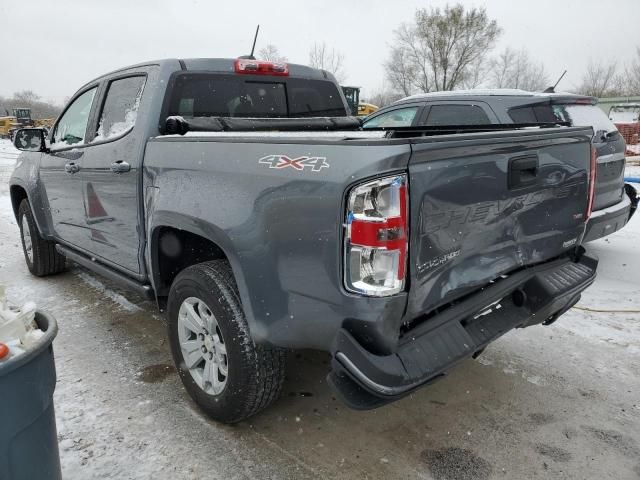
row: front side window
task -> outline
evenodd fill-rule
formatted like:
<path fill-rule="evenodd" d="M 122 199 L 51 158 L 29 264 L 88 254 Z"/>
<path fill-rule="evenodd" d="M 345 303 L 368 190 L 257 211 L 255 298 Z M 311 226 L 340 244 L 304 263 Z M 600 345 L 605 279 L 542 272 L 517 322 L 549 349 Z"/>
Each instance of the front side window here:
<path fill-rule="evenodd" d="M 425 124 L 428 126 L 465 125 L 488 125 L 492 123 L 482 108 L 476 105 L 467 105 L 445 104 L 443 105 L 435 105 L 431 106 L 428 117 Z"/>
<path fill-rule="evenodd" d="M 133 76 L 112 81 L 109 85 L 98 125 L 97 134 L 93 141 L 100 141 L 120 136 L 132 129 L 135 123 L 146 79 L 144 76 Z"/>
<path fill-rule="evenodd" d="M 379 128 L 402 127 L 407 127 L 411 126 L 419 108 L 417 107 L 400 108 L 381 114 L 373 118 L 364 124 L 362 128 Z"/>
<path fill-rule="evenodd" d="M 94 87 L 76 98 L 63 115 L 56 126 L 51 139 L 52 146 L 59 147 L 83 144 L 85 140 L 86 131 L 92 104 L 97 88 Z"/>

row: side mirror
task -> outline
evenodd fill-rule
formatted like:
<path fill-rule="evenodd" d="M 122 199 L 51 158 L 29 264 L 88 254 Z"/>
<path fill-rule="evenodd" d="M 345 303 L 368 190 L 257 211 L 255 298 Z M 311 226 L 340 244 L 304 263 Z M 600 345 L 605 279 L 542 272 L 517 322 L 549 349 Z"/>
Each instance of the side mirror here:
<path fill-rule="evenodd" d="M 41 128 L 24 128 L 16 131 L 14 135 L 14 146 L 18 149 L 24 151 L 41 152 L 46 150 L 45 140 L 46 136 L 45 130 Z"/>

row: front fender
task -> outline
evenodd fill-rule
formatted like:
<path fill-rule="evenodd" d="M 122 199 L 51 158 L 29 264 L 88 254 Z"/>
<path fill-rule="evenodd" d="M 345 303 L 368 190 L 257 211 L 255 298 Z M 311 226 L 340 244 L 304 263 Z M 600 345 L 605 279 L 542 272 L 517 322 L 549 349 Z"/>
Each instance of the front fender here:
<path fill-rule="evenodd" d="M 39 169 L 41 153 L 37 152 L 22 152 L 18 158 L 9 182 L 11 195 L 11 200 L 14 214 L 17 221 L 17 214 L 22 196 L 17 194 L 15 189 L 21 189 L 25 192 L 30 205 L 39 232 L 45 238 L 52 238 L 53 231 L 51 227 L 50 212 L 48 201 L 39 177 Z"/>

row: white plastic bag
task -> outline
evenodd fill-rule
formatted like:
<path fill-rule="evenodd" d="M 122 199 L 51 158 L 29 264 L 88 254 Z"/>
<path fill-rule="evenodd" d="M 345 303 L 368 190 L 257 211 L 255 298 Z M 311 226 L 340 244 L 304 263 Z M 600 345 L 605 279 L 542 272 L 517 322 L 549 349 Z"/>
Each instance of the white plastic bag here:
<path fill-rule="evenodd" d="M 0 284 L 0 341 L 9 347 L 9 358 L 21 354 L 32 345 L 44 334 L 37 326 L 34 319 L 36 308 L 35 302 L 27 302 L 20 308 L 9 306 L 6 299 L 5 287 Z"/>

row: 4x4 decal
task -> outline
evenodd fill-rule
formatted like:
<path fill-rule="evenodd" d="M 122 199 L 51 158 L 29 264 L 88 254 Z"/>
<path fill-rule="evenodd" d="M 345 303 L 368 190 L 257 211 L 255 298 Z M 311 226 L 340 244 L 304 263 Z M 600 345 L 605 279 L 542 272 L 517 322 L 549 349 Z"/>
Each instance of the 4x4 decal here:
<path fill-rule="evenodd" d="M 267 164 L 271 168 L 279 169 L 286 168 L 292 168 L 296 170 L 303 170 L 307 168 L 314 172 L 318 172 L 325 168 L 329 168 L 330 166 L 325 157 L 311 157 L 303 156 L 295 158 L 291 158 L 285 155 L 274 154 L 263 157 L 258 160 L 258 163 L 263 164 Z"/>

